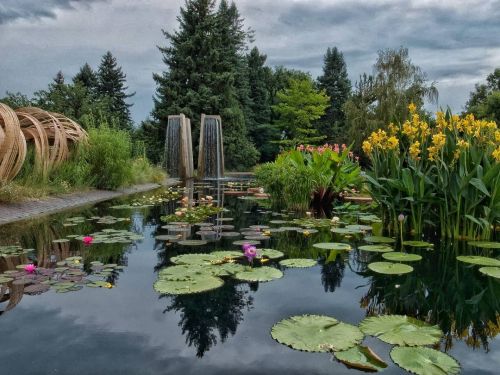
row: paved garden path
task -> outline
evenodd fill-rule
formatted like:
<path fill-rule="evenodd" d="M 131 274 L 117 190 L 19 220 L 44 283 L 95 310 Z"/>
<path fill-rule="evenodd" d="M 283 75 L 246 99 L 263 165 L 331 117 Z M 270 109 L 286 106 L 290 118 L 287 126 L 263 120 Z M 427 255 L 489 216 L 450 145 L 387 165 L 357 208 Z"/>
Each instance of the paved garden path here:
<path fill-rule="evenodd" d="M 39 200 L 28 201 L 19 203 L 0 204 L 0 225 L 12 222 L 34 218 L 65 210 L 95 203 L 136 193 L 150 191 L 163 185 L 152 183 L 147 184 L 136 185 L 115 191 L 93 190 L 82 192 L 78 192 L 49 197 Z M 163 186 L 171 186 L 177 184 L 179 181 L 175 179 L 167 179 Z"/>

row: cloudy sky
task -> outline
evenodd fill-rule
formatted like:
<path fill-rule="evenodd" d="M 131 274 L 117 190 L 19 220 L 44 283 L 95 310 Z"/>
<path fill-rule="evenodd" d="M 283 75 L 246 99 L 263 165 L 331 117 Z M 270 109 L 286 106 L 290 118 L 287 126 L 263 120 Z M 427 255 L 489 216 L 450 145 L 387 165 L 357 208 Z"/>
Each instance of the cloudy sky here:
<path fill-rule="evenodd" d="M 336 46 L 344 52 L 350 77 L 354 82 L 362 72 L 371 72 L 379 49 L 408 46 L 412 60 L 428 74 L 428 78 L 436 83 L 440 93 L 439 106 L 450 105 L 454 111 L 461 111 L 471 89 L 496 67 L 500 67 L 500 0 L 350 0 L 236 0 L 237 5 L 248 26 L 255 30 L 256 44 L 267 55 L 269 65 L 280 65 L 310 71 L 314 78 L 321 72 L 322 57 L 327 47 Z M 30 95 L 35 91 L 45 87 L 59 69 L 68 77 L 74 75 L 85 61 L 96 68 L 102 55 L 109 49 L 113 52 L 127 75 L 130 91 L 135 91 L 133 115 L 136 122 L 146 118 L 152 107 L 152 98 L 155 89 L 152 74 L 163 69 L 160 53 L 155 46 L 166 44 L 160 29 L 171 31 L 177 28 L 176 17 L 184 0 L 0 0 L 0 97 L 7 91 L 20 91 Z"/>

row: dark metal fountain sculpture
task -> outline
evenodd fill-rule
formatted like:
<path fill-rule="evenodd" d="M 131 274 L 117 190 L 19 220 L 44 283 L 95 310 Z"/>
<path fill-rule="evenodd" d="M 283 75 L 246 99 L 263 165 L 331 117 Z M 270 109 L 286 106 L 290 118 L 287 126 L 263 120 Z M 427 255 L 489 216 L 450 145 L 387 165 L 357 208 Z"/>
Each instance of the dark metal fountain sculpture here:
<path fill-rule="evenodd" d="M 198 178 L 205 179 L 221 179 L 224 175 L 224 160 L 223 143 L 221 117 L 214 115 L 206 115 L 202 114 L 201 117 L 200 140 L 199 146 L 198 171 Z"/>
<path fill-rule="evenodd" d="M 190 118 L 186 118 L 184 114 L 168 116 L 168 123 L 166 131 L 165 152 L 165 163 L 166 169 L 170 177 L 187 179 L 185 178 L 192 178 L 194 173 L 192 143 Z"/>

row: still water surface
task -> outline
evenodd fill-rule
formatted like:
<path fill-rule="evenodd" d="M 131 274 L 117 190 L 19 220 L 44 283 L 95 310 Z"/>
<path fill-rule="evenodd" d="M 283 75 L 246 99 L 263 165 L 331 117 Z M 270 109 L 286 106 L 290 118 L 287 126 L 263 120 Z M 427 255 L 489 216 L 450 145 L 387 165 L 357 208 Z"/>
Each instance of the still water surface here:
<path fill-rule="evenodd" d="M 249 283 L 226 280 L 224 286 L 213 291 L 195 295 L 161 296 L 152 288 L 158 270 L 168 265 L 170 257 L 181 253 L 239 248 L 227 239 L 201 247 L 190 248 L 155 240 L 156 235 L 167 233 L 159 219 L 162 214 L 174 212 L 175 203 L 164 203 L 155 207 L 127 210 L 111 210 L 110 206 L 130 202 L 138 197 L 131 197 L 124 200 L 103 203 L 96 206 L 51 216 L 37 221 L 20 223 L 0 227 L 0 245 L 20 243 L 24 248 L 36 248 L 36 258 L 41 264 L 50 262 L 50 256 L 55 255 L 58 261 L 77 254 L 83 257 L 87 268 L 89 262 L 94 260 L 126 266 L 108 280 L 115 285 L 110 289 L 85 287 L 76 292 L 56 293 L 52 290 L 39 295 L 24 295 L 13 304 L 6 295 L 0 305 L 0 374 L 286 374 L 357 374 L 358 370 L 350 370 L 327 354 L 298 352 L 276 342 L 269 336 L 272 325 L 290 315 L 309 314 L 325 314 L 355 325 L 371 313 L 408 314 L 440 325 L 445 334 L 439 348 L 459 360 L 464 374 L 500 374 L 500 341 L 497 337 L 500 285 L 498 280 L 481 275 L 476 268 L 454 261 L 457 254 L 474 252 L 463 244 L 437 245 L 433 251 L 421 250 L 423 261 L 413 264 L 415 271 L 404 276 L 385 276 L 372 273 L 366 268 L 369 262 L 381 258 L 380 254 L 357 251 L 324 254 L 316 267 L 300 269 L 284 269 L 284 278 L 265 283 Z M 227 209 L 223 216 L 234 218 L 236 230 L 255 224 L 265 224 L 277 217 L 254 201 L 221 195 L 221 190 L 195 186 L 194 197 L 200 192 L 217 196 Z M 294 257 L 316 257 L 311 245 L 316 242 L 339 240 L 330 233 L 318 233 L 307 238 L 294 231 L 274 235 L 262 245 L 280 250 Z M 130 244 L 96 244 L 86 248 L 78 241 L 53 245 L 52 240 L 71 234 L 88 234 L 108 227 L 141 233 L 145 238 Z M 75 216 L 88 217 L 110 215 L 132 219 L 105 226 L 91 221 L 74 226 L 62 226 L 66 219 Z M 406 373 L 393 364 L 389 356 L 391 346 L 369 336 L 364 342 L 377 352 L 389 365 L 384 374 Z M 0 272 L 13 266 L 2 261 Z"/>

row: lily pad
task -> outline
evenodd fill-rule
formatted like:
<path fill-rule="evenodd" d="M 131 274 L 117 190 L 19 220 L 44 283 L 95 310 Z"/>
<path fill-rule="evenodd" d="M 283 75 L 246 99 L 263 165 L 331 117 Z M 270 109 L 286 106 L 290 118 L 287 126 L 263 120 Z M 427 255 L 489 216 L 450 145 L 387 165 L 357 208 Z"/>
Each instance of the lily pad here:
<path fill-rule="evenodd" d="M 403 245 L 405 246 L 416 247 L 420 247 L 427 248 L 434 247 L 434 244 L 424 241 L 403 241 Z"/>
<path fill-rule="evenodd" d="M 295 258 L 289 258 L 291 259 L 286 259 L 279 262 L 282 266 L 294 268 L 303 268 L 315 266 L 317 264 L 316 260 L 309 259 Z"/>
<path fill-rule="evenodd" d="M 420 261 L 422 258 L 422 256 L 415 254 L 411 254 L 399 252 L 389 252 L 387 253 L 382 254 L 383 258 L 390 261 L 401 262 L 407 262 Z"/>
<path fill-rule="evenodd" d="M 159 279 L 154 283 L 154 289 L 161 294 L 170 294 L 174 295 L 187 294 L 199 293 L 215 289 L 222 286 L 224 283 L 222 279 L 208 274 L 204 274 L 185 280 L 181 280 L 175 281 L 171 280 Z"/>
<path fill-rule="evenodd" d="M 231 258 L 238 258 L 243 256 L 243 254 L 242 252 L 233 250 L 234 251 L 228 251 L 222 250 L 224 251 L 215 251 L 210 253 L 210 255 L 217 257 L 218 259 Z"/>
<path fill-rule="evenodd" d="M 500 267 L 482 267 L 478 270 L 482 273 L 488 276 L 500 279 Z"/>
<path fill-rule="evenodd" d="M 279 270 L 273 267 L 263 266 L 264 267 L 249 268 L 235 274 L 234 278 L 238 279 L 238 280 L 254 282 L 257 281 L 261 282 L 265 282 L 269 281 L 283 277 L 283 273 Z"/>
<path fill-rule="evenodd" d="M 284 256 L 284 253 L 280 251 L 272 249 L 266 249 L 268 248 L 259 250 L 260 251 L 260 255 L 266 257 L 270 259 L 276 259 L 280 258 Z"/>
<path fill-rule="evenodd" d="M 174 241 L 179 239 L 181 237 L 178 235 L 157 235 L 159 236 L 155 236 L 155 239 L 159 241 Z"/>
<path fill-rule="evenodd" d="M 475 256 L 469 255 L 471 256 L 458 256 L 456 259 L 462 262 L 483 266 L 500 267 L 500 260 L 495 259 L 481 256 Z"/>
<path fill-rule="evenodd" d="M 368 268 L 373 271 L 378 273 L 392 275 L 397 275 L 402 274 L 409 273 L 413 271 L 413 267 L 405 264 L 388 262 L 373 262 L 368 265 Z"/>
<path fill-rule="evenodd" d="M 408 346 L 431 345 L 438 343 L 442 337 L 443 333 L 437 325 L 433 326 L 414 318 L 403 315 L 384 315 L 380 316 L 367 318 L 362 321 L 359 326 L 363 333 L 374 336 L 387 343 L 395 345 Z"/>
<path fill-rule="evenodd" d="M 377 236 L 366 236 L 368 237 L 364 237 L 364 239 L 366 242 L 377 243 L 394 243 L 395 241 L 395 239 L 389 237 Z"/>
<path fill-rule="evenodd" d="M 350 235 L 359 234 L 363 233 L 363 231 L 345 228 L 342 228 L 335 227 L 330 229 L 330 231 L 333 233 L 345 235 Z"/>
<path fill-rule="evenodd" d="M 345 228 L 347 229 L 359 231 L 372 231 L 372 226 L 366 225 L 357 224 L 353 224 L 351 225 L 347 225 Z"/>
<path fill-rule="evenodd" d="M 13 278 L 1 275 L 0 278 L 0 284 L 2 284 L 10 282 L 14 280 Z"/>
<path fill-rule="evenodd" d="M 324 250 L 337 250 L 348 251 L 352 249 L 350 245 L 345 243 L 329 242 L 325 242 L 327 243 L 319 243 L 313 244 L 313 247 Z"/>
<path fill-rule="evenodd" d="M 183 241 L 179 241 L 178 244 L 184 246 L 202 246 L 207 244 L 207 241 L 203 240 L 181 240 Z"/>
<path fill-rule="evenodd" d="M 493 249 L 500 249 L 500 242 L 479 241 L 469 241 L 468 244 L 472 246 L 480 248 Z"/>
<path fill-rule="evenodd" d="M 175 264 L 196 264 L 200 265 L 207 264 L 211 264 L 212 261 L 215 261 L 219 258 L 216 256 L 211 254 L 195 253 L 188 254 L 184 254 L 176 256 L 171 258 L 170 261 Z"/>
<path fill-rule="evenodd" d="M 238 273 L 246 270 L 246 267 L 244 265 L 236 263 L 224 263 L 220 265 L 215 265 L 210 268 L 210 272 L 215 276 L 233 276 Z"/>
<path fill-rule="evenodd" d="M 299 316 L 295 316 L 282 320 L 273 326 L 271 332 L 271 336 L 277 341 L 294 349 L 311 352 L 325 352 L 333 350 L 346 350 L 360 343 L 363 338 L 363 334 L 358 327 L 349 324 L 343 323 L 332 317 L 319 315 L 303 315 Z"/>
<path fill-rule="evenodd" d="M 395 250 L 394 249 L 386 245 L 363 245 L 358 247 L 359 250 L 373 252 L 378 252 L 385 253 L 392 252 Z"/>
<path fill-rule="evenodd" d="M 52 241 L 52 243 L 65 243 L 70 242 L 70 240 L 66 238 L 60 238 L 62 239 L 57 239 Z"/>
<path fill-rule="evenodd" d="M 237 240 L 239 241 L 235 241 L 231 244 L 235 245 L 240 246 L 247 244 L 252 245 L 259 245 L 260 243 L 260 241 L 252 240 Z"/>
<path fill-rule="evenodd" d="M 425 347 L 396 347 L 391 350 L 390 355 L 393 361 L 402 368 L 417 375 L 451 375 L 460 373 L 460 365 L 454 358 L 444 353 L 437 350 Z"/>
<path fill-rule="evenodd" d="M 368 347 L 359 345 L 356 346 L 344 351 L 335 352 L 334 354 L 337 359 L 348 366 L 361 370 L 370 371 L 378 371 L 382 370 L 387 367 L 387 363 L 382 360 L 379 356 Z"/>

